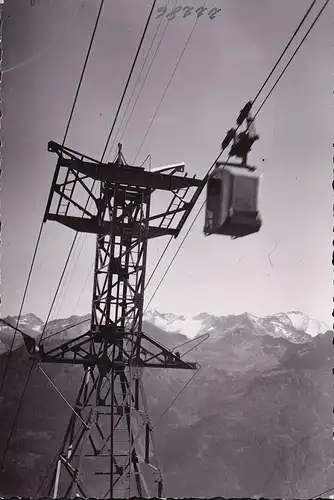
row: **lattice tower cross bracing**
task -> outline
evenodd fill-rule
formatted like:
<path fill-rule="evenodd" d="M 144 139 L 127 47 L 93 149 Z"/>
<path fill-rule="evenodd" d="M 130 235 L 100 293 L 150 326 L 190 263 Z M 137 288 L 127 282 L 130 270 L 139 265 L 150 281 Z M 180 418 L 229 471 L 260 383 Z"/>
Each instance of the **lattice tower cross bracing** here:
<path fill-rule="evenodd" d="M 172 166 L 160 172 L 148 172 L 142 168 L 126 165 L 120 146 L 114 163 L 102 163 L 50 141 L 47 149 L 59 156 L 43 221 L 54 220 L 78 232 L 96 234 L 96 247 L 91 324 L 89 332 L 51 349 L 43 341 L 29 353 L 37 362 L 80 364 L 84 369 L 82 382 L 49 487 L 49 494 L 55 498 L 76 496 L 108 498 L 139 496 L 162 496 L 162 471 L 153 463 L 152 430 L 142 385 L 142 372 L 144 368 L 168 368 L 194 370 L 199 366 L 195 363 L 187 362 L 142 331 L 147 245 L 149 239 L 168 235 L 177 237 L 193 206 L 196 192 L 203 187 L 203 180 L 173 174 L 184 170 L 183 166 Z M 158 190 L 170 192 L 171 200 L 165 211 L 152 215 L 150 208 L 152 193 Z M 87 185 L 93 180 L 93 185 L 98 183 L 99 195 L 95 197 L 92 187 Z M 85 205 L 81 200 L 89 194 Z"/>

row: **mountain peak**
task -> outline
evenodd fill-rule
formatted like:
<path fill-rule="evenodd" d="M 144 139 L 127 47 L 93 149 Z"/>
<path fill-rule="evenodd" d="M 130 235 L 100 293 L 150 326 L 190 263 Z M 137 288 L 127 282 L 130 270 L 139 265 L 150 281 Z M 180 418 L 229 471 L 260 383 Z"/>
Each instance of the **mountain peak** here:
<path fill-rule="evenodd" d="M 144 320 L 163 330 L 170 332 L 179 333 L 187 336 L 188 337 L 192 338 L 199 334 L 204 325 L 203 323 L 207 324 L 202 312 L 198 317 L 190 318 L 185 317 L 187 316 L 172 314 L 174 313 L 161 313 L 156 310 L 148 310 L 144 316 Z"/>
<path fill-rule="evenodd" d="M 217 340 L 231 334 L 235 335 L 238 333 L 245 338 L 250 335 L 262 336 L 267 335 L 277 338 L 283 338 L 293 343 L 299 344 L 309 342 L 312 338 L 325 333 L 330 330 L 325 323 L 312 318 L 299 311 L 280 312 L 260 318 L 251 313 L 247 312 L 241 314 L 222 316 L 216 316 L 206 312 L 202 312 L 192 317 L 168 312 L 163 312 L 153 309 L 147 311 L 144 316 L 144 320 L 163 331 L 183 335 L 191 339 L 209 333 L 211 338 Z M 52 333 L 59 331 L 63 339 L 72 338 L 80 329 L 80 334 L 87 328 L 87 324 L 82 324 L 90 318 L 90 314 L 83 316 L 72 316 L 68 318 L 52 320 L 48 326 L 47 332 Z M 30 313 L 21 316 L 19 325 L 22 330 L 34 336 L 40 334 L 43 326 L 43 321 L 34 314 Z M 0 342 L 4 343 L 13 338 L 13 329 L 1 324 Z M 6 319 L 14 328 L 16 325 L 17 317 L 9 315 Z M 22 342 L 21 336 L 16 336 L 17 345 Z M 75 323 L 81 323 L 79 330 Z"/>
<path fill-rule="evenodd" d="M 35 329 L 42 326 L 43 325 L 43 321 L 33 313 L 28 313 L 20 316 L 19 326 L 23 327 L 26 325 L 35 326 L 36 328 Z M 11 316 L 9 315 L 4 318 L 5 322 L 6 321 L 10 324 L 15 327 L 18 319 L 18 316 Z M 6 325 L 1 325 L 4 326 Z"/>
<path fill-rule="evenodd" d="M 299 311 L 289 311 L 285 313 L 278 313 L 272 316 L 278 318 L 282 322 L 298 331 L 302 331 L 313 337 L 324 333 L 330 329 L 324 322 L 314 319 L 303 313 Z"/>
<path fill-rule="evenodd" d="M 182 316 L 171 313 L 161 313 L 156 310 L 151 310 L 146 313 L 144 319 L 159 328 L 168 332 L 180 333 L 190 338 L 196 337 L 205 333 L 210 333 L 216 337 L 219 337 L 232 330 L 243 328 L 250 329 L 255 333 L 259 335 L 263 335 L 267 334 L 276 337 L 281 337 L 285 338 L 291 342 L 298 343 L 308 342 L 310 338 L 324 333 L 329 330 L 325 323 L 311 318 L 302 312 L 297 311 L 281 312 L 260 318 L 251 313 L 247 312 L 240 314 L 224 316 L 219 317 L 205 312 L 202 312 L 193 317 Z"/>

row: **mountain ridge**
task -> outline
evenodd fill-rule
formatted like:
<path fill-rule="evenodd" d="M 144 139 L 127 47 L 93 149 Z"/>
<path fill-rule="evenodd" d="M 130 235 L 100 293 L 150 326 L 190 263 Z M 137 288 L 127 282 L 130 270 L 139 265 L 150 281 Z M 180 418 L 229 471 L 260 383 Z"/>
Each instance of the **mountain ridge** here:
<path fill-rule="evenodd" d="M 164 331 L 181 334 L 190 339 L 194 339 L 210 332 L 210 338 L 222 335 L 221 330 L 228 332 L 236 329 L 236 323 L 240 323 L 240 327 L 251 327 L 260 335 L 268 334 L 274 337 L 288 338 L 291 342 L 302 343 L 307 342 L 312 338 L 331 330 L 324 322 L 311 318 L 305 314 L 297 311 L 281 312 L 260 318 L 250 313 L 245 313 L 237 315 L 217 316 L 204 312 L 198 314 L 192 317 L 170 313 L 161 313 L 154 309 L 147 311 L 143 318 L 144 323 L 150 323 Z M 51 320 L 48 324 L 43 337 L 47 337 L 61 331 L 70 332 L 69 326 L 74 326 L 78 323 L 85 322 L 85 328 L 81 328 L 80 333 L 84 333 L 90 319 L 90 314 L 79 316 L 74 314 L 68 318 L 62 318 Z M 42 320 L 32 313 L 21 315 L 19 326 L 24 332 L 36 337 L 43 331 L 44 324 Z M 6 351 L 11 343 L 12 334 L 6 325 L 0 324 L 0 354 Z M 7 316 L 4 320 L 16 327 L 17 316 Z M 15 348 L 23 343 L 20 336 L 16 334 Z M 70 333 L 65 333 L 59 339 L 73 338 Z"/>
<path fill-rule="evenodd" d="M 301 312 L 296 311 L 282 312 L 266 316 L 261 318 L 247 312 L 239 315 L 217 316 L 204 312 L 198 314 L 192 317 L 187 317 L 183 315 L 176 315 L 172 313 L 162 313 L 156 310 L 150 310 L 144 315 L 144 319 L 168 331 L 183 333 L 192 338 L 197 336 L 203 333 L 204 328 L 213 328 L 216 326 L 223 326 L 229 318 L 236 319 L 246 320 L 253 322 L 260 329 L 267 329 L 271 323 L 272 329 L 272 333 L 278 335 L 283 328 L 288 328 L 291 333 L 300 332 L 305 333 L 313 337 L 326 332 L 331 329 L 323 322 L 316 320 Z M 185 333 L 188 328 L 188 335 Z M 276 323 L 276 330 L 274 326 Z"/>
<path fill-rule="evenodd" d="M 169 497 L 236 497 L 307 498 L 334 485 L 334 473 L 332 465 L 332 370 L 333 363 L 332 330 L 312 336 L 291 326 L 285 317 L 279 319 L 279 327 L 285 329 L 285 334 L 275 330 L 277 316 L 260 323 L 247 315 L 231 316 L 218 318 L 203 312 L 197 320 L 204 321 L 210 335 L 191 339 L 180 332 L 166 331 L 145 319 L 143 325 L 144 332 L 172 349 L 176 349 L 190 361 L 198 361 L 201 367 L 185 391 L 181 392 L 193 374 L 176 370 L 144 370 L 143 378 L 150 418 L 156 426 L 155 441 L 165 480 L 166 491 Z M 4 471 L 0 472 L 0 485 L 5 496 L 33 496 L 45 475 L 63 437 L 71 411 L 50 383 L 39 371 L 34 371 L 8 451 Z M 30 362 L 24 346 L 16 346 L 11 358 L 6 382 L 0 403 L 0 451 L 4 449 L 22 392 Z M 47 364 L 44 369 L 59 391 L 73 406 L 83 374 L 80 367 Z M 49 323 L 45 337 L 76 323 L 83 323 L 46 340 L 50 347 L 89 330 L 89 315 L 59 319 Z M 31 324 L 26 320 L 24 331 L 37 334 L 35 317 L 31 316 Z M 0 355 L 0 371 L 2 376 L 7 355 Z"/>

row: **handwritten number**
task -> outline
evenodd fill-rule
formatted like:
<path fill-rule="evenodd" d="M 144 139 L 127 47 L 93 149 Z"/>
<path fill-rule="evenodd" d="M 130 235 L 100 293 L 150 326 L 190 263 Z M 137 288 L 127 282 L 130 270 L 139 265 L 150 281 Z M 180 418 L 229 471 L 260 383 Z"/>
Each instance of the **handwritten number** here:
<path fill-rule="evenodd" d="M 166 15 L 166 18 L 170 21 L 175 19 L 177 13 L 183 10 L 183 18 L 187 18 L 191 14 L 195 7 L 189 6 L 188 5 L 184 7 L 179 6 L 172 9 L 171 12 Z M 209 10 L 208 15 L 210 19 L 214 19 L 218 13 L 223 9 L 216 7 Z M 159 19 L 159 18 L 163 17 L 167 10 L 167 6 L 165 6 L 157 9 L 158 14 L 155 19 Z M 203 6 L 196 9 L 197 18 L 203 16 L 204 12 L 208 10 L 208 8 Z M 36 0 L 30 0 L 32 5 L 34 4 Z"/>
<path fill-rule="evenodd" d="M 163 16 L 167 9 L 166 5 L 165 7 L 161 7 L 157 9 L 157 12 L 161 12 L 161 14 L 160 14 L 154 19 L 158 19 Z"/>
<path fill-rule="evenodd" d="M 203 15 L 205 10 L 207 10 L 207 8 L 205 7 L 201 7 L 196 10 L 197 16 L 198 18 Z"/>
<path fill-rule="evenodd" d="M 176 7 L 165 17 L 170 21 L 174 19 L 175 19 L 177 13 L 181 11 L 182 9 L 182 7 L 180 6 Z"/>
<path fill-rule="evenodd" d="M 193 7 L 186 6 L 186 7 L 183 8 L 183 9 L 185 12 L 183 18 L 185 18 L 190 15 L 191 15 L 191 11 L 195 8 Z"/>
<path fill-rule="evenodd" d="M 214 8 L 212 9 L 208 12 L 208 15 L 210 19 L 214 19 L 217 13 L 221 11 L 223 9 Z"/>

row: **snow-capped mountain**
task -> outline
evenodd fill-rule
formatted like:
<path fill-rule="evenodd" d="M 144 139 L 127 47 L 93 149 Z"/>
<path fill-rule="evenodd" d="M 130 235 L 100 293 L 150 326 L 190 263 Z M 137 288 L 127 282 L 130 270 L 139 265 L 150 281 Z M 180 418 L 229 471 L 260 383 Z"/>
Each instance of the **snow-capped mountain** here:
<path fill-rule="evenodd" d="M 51 336 L 51 341 L 56 337 L 58 341 L 65 341 L 78 336 L 89 330 L 90 320 L 90 315 L 82 316 L 74 316 L 64 319 L 59 319 L 53 320 L 48 323 L 47 328 L 43 331 L 44 324 L 42 320 L 33 314 L 29 313 L 21 316 L 18 328 L 32 337 L 37 338 L 43 333 L 43 341 L 46 346 L 51 342 L 47 339 Z M 22 336 L 18 333 L 14 337 L 18 316 L 8 316 L 3 319 L 8 323 L 14 327 L 12 328 L 0 322 L 0 355 L 12 347 L 13 339 L 14 341 L 13 349 L 15 349 L 23 345 L 23 341 Z"/>
<path fill-rule="evenodd" d="M 143 372 L 143 380 L 150 417 L 153 423 L 159 422 L 155 435 L 168 498 L 246 497 L 251 498 L 309 498 L 317 492 L 327 490 L 334 484 L 334 473 L 332 465 L 332 370 L 334 354 L 331 331 L 313 337 L 299 329 L 302 324 L 306 329 L 315 323 L 300 313 L 280 313 L 263 318 L 248 314 L 218 317 L 203 313 L 192 318 L 150 311 L 142 328 L 147 334 L 184 355 L 186 360 L 199 362 L 201 368 L 193 378 L 191 371 L 148 369 Z M 0 473 L 0 483 L 4 498 L 35 495 L 43 477 L 47 477 L 49 469 L 63 439 L 71 412 L 55 388 L 70 402 L 75 401 L 82 381 L 82 368 L 62 364 L 45 365 L 45 369 L 53 384 L 37 370 L 31 378 L 22 416 L 13 436 L 6 462 Z M 11 359 L 6 383 L 0 398 L 0 446 L 4 448 L 11 430 L 31 362 L 24 348 L 15 350 Z M 89 315 L 51 321 L 44 336 L 55 334 L 49 345 L 89 330 Z M 36 316 L 23 316 L 24 331 L 36 334 Z M 206 331 L 212 335 L 202 343 L 199 335 Z M 6 366 L 6 358 L 0 355 L 0 373 Z M 88 491 L 94 491 L 95 483 L 88 485 Z M 101 490 L 106 491 L 109 483 L 107 479 Z M 315 330 L 321 332 L 324 327 L 321 323 Z M 192 343 L 184 333 L 196 339 Z M 74 328 L 59 333 L 70 325 Z M 106 457 L 106 471 L 110 461 Z"/>
<path fill-rule="evenodd" d="M 42 328 L 44 322 L 35 315 L 31 313 L 29 313 L 22 316 L 21 316 L 18 327 L 24 331 L 25 327 L 36 332 L 40 332 Z M 14 326 L 16 326 L 17 321 L 18 317 L 13 317 L 9 316 L 3 319 Z M 0 323 L 0 331 L 4 331 L 8 328 L 10 328 L 5 325 L 6 324 Z"/>
<path fill-rule="evenodd" d="M 211 322 L 215 317 L 203 313 L 192 318 L 184 316 L 180 316 L 170 313 L 161 313 L 156 310 L 148 310 L 144 316 L 144 320 L 165 331 L 182 334 L 190 338 L 193 338 L 207 331 L 211 326 L 212 328 Z"/>
<path fill-rule="evenodd" d="M 23 344 L 23 340 L 20 334 L 18 333 L 14 336 L 15 330 L 11 328 L 5 324 L 0 322 L 0 354 L 6 351 L 11 348 L 13 343 L 13 348 L 15 349 L 19 347 Z M 42 330 L 43 322 L 38 317 L 31 313 L 21 316 L 18 328 L 29 335 L 35 338 L 39 336 Z M 16 327 L 18 318 L 9 316 L 3 319 L 8 323 Z"/>
<path fill-rule="evenodd" d="M 330 329 L 322 322 L 309 317 L 301 312 L 295 312 L 279 313 L 262 318 L 257 317 L 253 314 L 245 313 L 240 315 L 216 316 L 204 313 L 191 317 L 169 313 L 163 313 L 156 310 L 148 310 L 144 317 L 144 321 L 166 332 L 181 334 L 190 340 L 208 333 L 212 341 L 221 339 L 239 331 L 249 330 L 258 335 L 269 335 L 276 338 L 284 338 L 293 343 L 307 343 L 311 338 L 324 333 Z M 64 341 L 82 334 L 88 330 L 90 325 L 90 315 L 84 315 L 50 321 L 43 336 L 44 340 L 57 334 L 57 341 Z M 19 328 L 26 333 L 36 338 L 43 332 L 43 321 L 32 313 L 21 316 Z M 0 354 L 6 351 L 10 347 L 13 340 L 14 330 L 4 324 L 0 324 Z M 15 335 L 14 349 L 24 344 L 20 334 Z M 18 318 L 8 316 L 5 320 L 15 327 Z"/>
<path fill-rule="evenodd" d="M 322 334 L 329 330 L 329 327 L 325 323 L 309 317 L 308 316 L 297 311 L 291 311 L 286 313 L 279 313 L 275 315 L 281 322 L 286 324 L 290 326 L 291 325 L 297 330 L 303 331 L 313 337 L 317 336 L 318 334 Z"/>
<path fill-rule="evenodd" d="M 259 335 L 268 334 L 274 337 L 283 337 L 295 343 L 300 343 L 307 342 L 310 336 L 314 337 L 329 330 L 325 323 L 311 318 L 304 314 L 296 311 L 284 313 L 279 313 L 261 318 L 249 313 L 238 315 L 223 316 L 219 317 L 205 313 L 202 313 L 194 317 L 178 316 L 171 313 L 162 313 L 155 310 L 148 310 L 144 317 L 144 320 L 165 331 L 182 334 L 192 339 L 205 333 L 210 333 L 212 337 L 221 336 L 239 328 L 246 323 L 254 329 Z"/>

